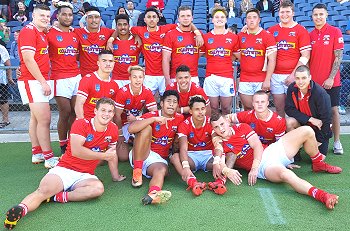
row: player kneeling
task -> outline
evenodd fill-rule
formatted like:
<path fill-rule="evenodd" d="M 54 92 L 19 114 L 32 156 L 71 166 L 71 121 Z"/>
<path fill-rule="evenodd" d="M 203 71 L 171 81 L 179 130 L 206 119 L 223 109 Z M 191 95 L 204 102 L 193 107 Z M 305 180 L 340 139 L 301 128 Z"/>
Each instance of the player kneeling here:
<path fill-rule="evenodd" d="M 5 228 L 12 229 L 16 226 L 18 221 L 29 212 L 33 211 L 38 208 L 43 201 L 53 201 L 63 203 L 70 201 L 83 201 L 101 196 L 105 190 L 102 182 L 93 174 L 100 160 L 106 160 L 108 162 L 112 177 L 114 181 L 121 181 L 126 178 L 118 173 L 118 160 L 115 147 L 118 137 L 118 128 L 112 121 L 114 114 L 114 100 L 103 98 L 96 103 L 95 113 L 95 117 L 89 120 L 85 119 L 78 119 L 73 124 L 70 133 L 70 137 L 66 153 L 62 157 L 57 166 L 51 169 L 44 177 L 41 181 L 38 189 L 29 195 L 19 204 L 8 210 L 4 224 Z"/>
<path fill-rule="evenodd" d="M 256 133 L 252 130 L 248 124 L 239 124 L 231 127 L 228 121 L 222 115 L 217 114 L 211 116 L 211 121 L 215 134 L 222 140 L 215 143 L 215 155 L 220 156 L 224 153 L 231 153 L 235 158 L 235 167 L 244 169 L 249 171 L 248 178 L 249 185 L 255 185 L 257 178 L 265 179 L 271 182 L 279 183 L 284 182 L 289 184 L 297 193 L 308 195 L 325 204 L 328 209 L 333 209 L 338 202 L 338 196 L 324 191 L 313 186 L 308 182 L 300 178 L 292 171 L 285 167 L 293 162 L 293 158 L 296 154 L 301 146 L 304 146 L 305 151 L 310 157 L 312 161 L 312 170 L 315 172 L 341 173 L 342 169 L 336 166 L 331 166 L 324 161 L 325 156 L 319 152 L 314 132 L 311 127 L 307 126 L 300 127 L 290 132 L 283 136 L 277 141 L 264 149 Z M 217 175 L 223 174 L 227 176 L 234 184 L 239 185 L 242 181 L 241 176 L 237 170 L 230 169 L 224 165 L 216 165 L 213 170 Z"/>

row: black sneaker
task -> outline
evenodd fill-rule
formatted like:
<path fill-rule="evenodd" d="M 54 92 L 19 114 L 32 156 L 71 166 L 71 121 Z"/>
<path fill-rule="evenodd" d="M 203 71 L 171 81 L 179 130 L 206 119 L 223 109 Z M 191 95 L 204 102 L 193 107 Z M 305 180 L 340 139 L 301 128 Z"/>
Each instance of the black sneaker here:
<path fill-rule="evenodd" d="M 4 222 L 4 227 L 11 230 L 12 229 L 16 226 L 18 221 L 22 218 L 23 214 L 23 208 L 21 206 L 17 205 L 8 210 L 8 212 L 6 214 L 6 218 Z"/>

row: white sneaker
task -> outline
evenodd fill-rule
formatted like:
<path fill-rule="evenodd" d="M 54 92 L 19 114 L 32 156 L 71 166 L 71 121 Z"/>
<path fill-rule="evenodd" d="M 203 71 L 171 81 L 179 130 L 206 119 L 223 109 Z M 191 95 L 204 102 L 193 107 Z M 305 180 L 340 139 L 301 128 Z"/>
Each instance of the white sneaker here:
<path fill-rule="evenodd" d="M 59 158 L 57 157 L 52 157 L 52 158 L 45 160 L 45 165 L 44 163 L 45 168 L 50 169 L 54 167 L 58 164 L 59 160 Z"/>
<path fill-rule="evenodd" d="M 37 164 L 41 163 L 45 161 L 44 156 L 43 154 L 35 154 L 33 155 L 32 156 L 32 162 L 33 164 Z"/>
<path fill-rule="evenodd" d="M 338 108 L 339 114 L 344 115 L 346 115 L 346 110 L 344 106 L 338 106 Z"/>
<path fill-rule="evenodd" d="M 335 141 L 337 142 L 334 142 L 333 150 L 334 154 L 338 154 L 339 155 L 343 154 L 343 150 L 342 145 L 340 141 Z"/>

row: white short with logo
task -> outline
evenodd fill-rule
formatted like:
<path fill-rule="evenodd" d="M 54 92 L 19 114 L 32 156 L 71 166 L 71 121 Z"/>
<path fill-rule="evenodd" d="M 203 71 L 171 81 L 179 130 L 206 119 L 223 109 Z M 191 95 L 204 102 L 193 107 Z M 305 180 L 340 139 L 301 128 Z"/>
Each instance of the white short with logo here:
<path fill-rule="evenodd" d="M 128 124 L 123 125 L 122 129 L 123 135 L 125 139 L 125 143 L 128 143 L 129 138 L 131 137 L 135 137 L 135 136 L 134 134 L 130 134 L 128 130 L 128 128 L 130 124 L 131 123 L 126 123 Z"/>
<path fill-rule="evenodd" d="M 285 81 L 289 75 L 290 74 L 272 74 L 270 89 L 272 94 L 286 94 L 287 92 L 288 87 L 289 86 L 285 85 Z"/>
<path fill-rule="evenodd" d="M 18 88 L 21 96 L 22 102 L 23 104 L 34 103 L 43 103 L 41 102 L 47 103 L 53 98 L 54 92 L 54 81 L 52 80 L 48 80 L 46 81 L 49 86 L 50 86 L 51 90 L 51 94 L 47 96 L 46 97 L 43 93 L 42 87 L 39 81 L 35 80 L 24 80 L 26 81 L 19 80 L 18 83 Z"/>
<path fill-rule="evenodd" d="M 245 95 L 254 95 L 254 93 L 262 89 L 262 82 L 240 82 L 239 84 L 239 88 L 238 92 Z"/>
<path fill-rule="evenodd" d="M 262 179 L 266 179 L 265 175 L 265 171 L 267 167 L 272 166 L 285 166 L 285 167 L 294 162 L 294 159 L 289 159 L 286 155 L 285 150 L 283 144 L 283 137 L 276 141 L 276 142 L 269 145 L 263 152 L 262 158 L 258 171 L 258 178 Z"/>
<path fill-rule="evenodd" d="M 218 96 L 227 97 L 231 97 L 235 95 L 235 91 L 234 82 L 233 78 L 229 78 L 217 76 L 218 75 L 211 75 L 205 78 L 203 87 L 204 91 L 208 97 L 220 97 Z"/>
<path fill-rule="evenodd" d="M 165 80 L 164 76 L 155 76 L 145 75 L 144 84 L 147 87 L 152 91 L 153 95 L 158 91 L 159 91 L 160 95 L 164 95 L 163 94 L 165 90 Z"/>
<path fill-rule="evenodd" d="M 130 80 L 114 80 L 118 85 L 119 89 L 120 88 L 126 85 L 130 84 Z"/>
<path fill-rule="evenodd" d="M 74 96 L 77 95 L 78 87 L 79 87 L 79 83 L 81 79 L 82 78 L 80 74 L 74 77 L 62 79 L 55 80 L 55 91 L 54 96 L 58 96 L 63 97 L 70 99 Z"/>
<path fill-rule="evenodd" d="M 213 156 L 212 150 L 204 150 L 202 151 L 188 151 L 188 155 L 193 161 L 195 165 L 195 171 L 202 170 L 206 172 L 208 171 L 206 167 L 208 162 Z"/>
<path fill-rule="evenodd" d="M 97 177 L 97 176 L 89 174 L 90 173 L 83 173 L 69 169 L 64 167 L 57 166 L 51 169 L 50 169 L 47 175 L 52 174 L 56 175 L 60 177 L 63 183 L 64 187 L 64 191 L 70 191 L 74 190 L 74 186 L 78 183 L 84 180 L 93 179 L 99 180 Z"/>
<path fill-rule="evenodd" d="M 149 166 L 155 163 L 163 163 L 167 165 L 168 165 L 168 162 L 164 159 L 157 153 L 153 151 L 150 150 L 149 154 L 146 160 L 144 160 L 142 168 L 142 174 L 147 178 L 151 178 L 151 176 L 147 175 L 147 170 Z M 129 155 L 129 161 L 132 168 L 134 168 L 133 164 L 132 151 L 134 150 L 130 150 Z"/>

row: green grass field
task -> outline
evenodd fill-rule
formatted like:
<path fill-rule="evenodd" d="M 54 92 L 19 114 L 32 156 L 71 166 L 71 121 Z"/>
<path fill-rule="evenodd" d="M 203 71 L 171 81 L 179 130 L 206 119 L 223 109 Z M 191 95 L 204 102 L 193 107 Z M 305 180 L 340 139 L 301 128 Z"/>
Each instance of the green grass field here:
<path fill-rule="evenodd" d="M 120 172 L 127 176 L 127 180 L 118 183 L 112 182 L 107 165 L 97 168 L 96 174 L 103 181 L 105 188 L 105 194 L 98 199 L 90 201 L 62 204 L 56 203 L 44 204 L 34 212 L 30 213 L 18 223 L 16 230 L 162 230 L 350 230 L 350 204 L 349 171 L 350 163 L 349 159 L 350 141 L 350 134 L 342 137 L 345 154 L 339 157 L 329 153 L 327 159 L 329 163 L 341 166 L 344 171 L 338 175 L 333 175 L 320 173 L 316 174 L 311 172 L 311 160 L 303 154 L 302 168 L 294 171 L 300 176 L 320 188 L 339 195 L 339 203 L 333 211 L 328 211 L 323 204 L 309 197 L 295 193 L 289 186 L 282 184 L 274 184 L 261 180 L 253 187 L 247 186 L 247 173 L 243 173 L 243 184 L 235 187 L 231 182 L 227 184 L 228 191 L 224 196 L 219 196 L 210 191 L 206 191 L 199 197 L 194 197 L 190 191 L 186 191 L 186 185 L 171 167 L 171 177 L 166 178 L 164 189 L 171 191 L 173 196 L 167 204 L 156 206 L 142 206 L 141 197 L 148 192 L 148 180 L 144 180 L 144 185 L 138 189 L 133 189 L 130 183 L 132 171 L 128 163 L 120 163 Z M 32 165 L 30 161 L 30 143 L 9 143 L 1 144 L 0 165 L 1 184 L 0 191 L 0 208 L 3 222 L 7 210 L 14 205 L 19 203 L 25 196 L 35 190 L 46 171 L 42 165 Z M 212 181 L 211 173 L 200 172 L 196 174 L 198 179 L 205 182 Z M 55 152 L 59 153 L 58 144 L 54 143 Z"/>

